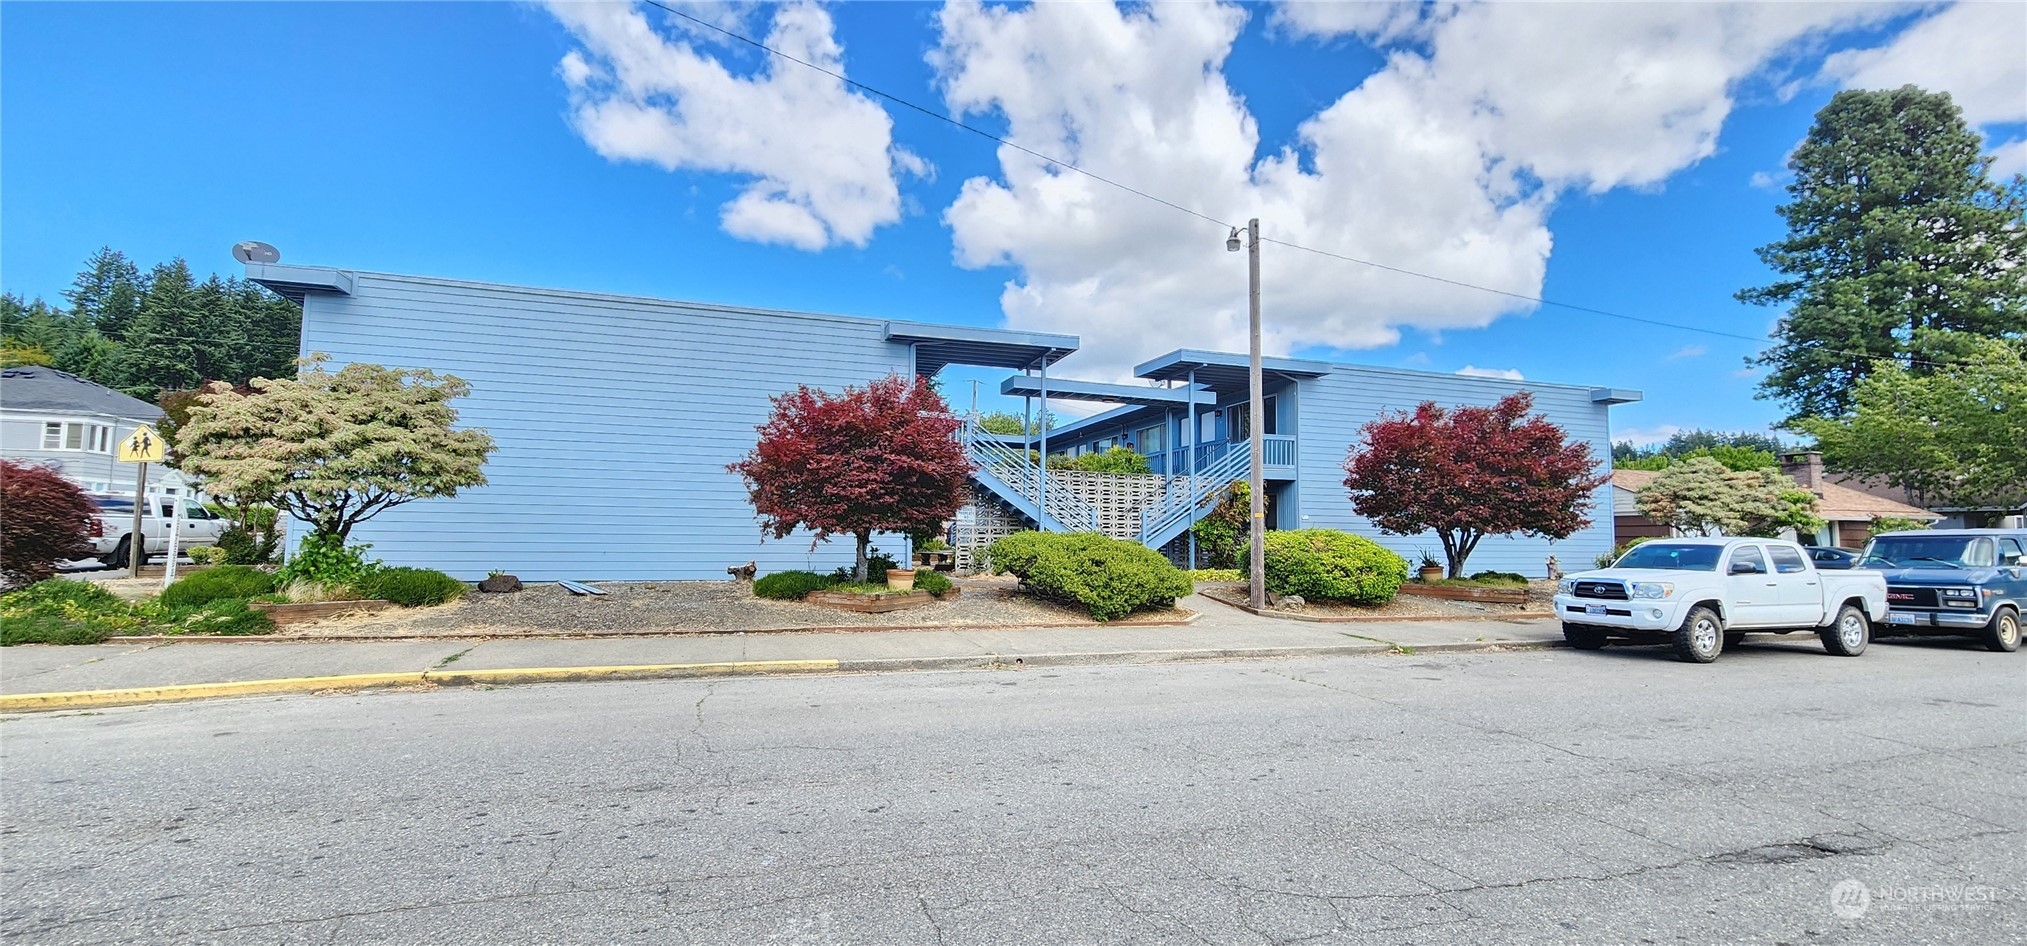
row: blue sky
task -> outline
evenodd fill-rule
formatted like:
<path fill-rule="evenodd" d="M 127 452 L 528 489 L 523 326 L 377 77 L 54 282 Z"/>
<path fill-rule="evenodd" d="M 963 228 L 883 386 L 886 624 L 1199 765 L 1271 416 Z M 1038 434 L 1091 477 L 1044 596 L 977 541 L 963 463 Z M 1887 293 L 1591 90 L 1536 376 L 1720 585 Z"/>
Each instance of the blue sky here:
<path fill-rule="evenodd" d="M 990 142 L 634 7 L 518 4 L 14 4 L 5 6 L 0 58 L 0 282 L 8 292 L 55 298 L 91 251 L 109 244 L 146 263 L 184 255 L 200 270 L 232 271 L 231 243 L 266 239 L 290 261 L 763 306 L 1078 332 L 1090 348 L 1062 370 L 1106 377 L 1161 349 L 1242 344 L 1245 267 L 1216 226 L 1086 181 L 1067 197 Z M 1776 314 L 1734 303 L 1732 292 L 1767 278 L 1752 249 L 1779 236 L 1780 165 L 1821 104 L 1841 86 L 1916 81 L 1956 93 L 2010 168 L 2021 164 L 2027 114 L 2027 6 L 1822 8 L 1513 5 L 1445 13 L 1373 4 L 1129 9 L 1076 5 L 998 9 L 959 2 L 685 8 L 823 59 L 865 82 L 1228 221 L 1261 214 L 1270 236 L 1424 271 L 1649 318 L 1759 336 Z M 1266 311 L 1277 351 L 1439 371 L 1508 370 L 1532 379 L 1643 388 L 1647 401 L 1615 410 L 1614 429 L 1656 437 L 1672 427 L 1761 428 L 1782 411 L 1753 397 L 1752 343 L 1525 305 L 1268 246 Z M 636 9 L 659 41 L 626 38 Z"/>

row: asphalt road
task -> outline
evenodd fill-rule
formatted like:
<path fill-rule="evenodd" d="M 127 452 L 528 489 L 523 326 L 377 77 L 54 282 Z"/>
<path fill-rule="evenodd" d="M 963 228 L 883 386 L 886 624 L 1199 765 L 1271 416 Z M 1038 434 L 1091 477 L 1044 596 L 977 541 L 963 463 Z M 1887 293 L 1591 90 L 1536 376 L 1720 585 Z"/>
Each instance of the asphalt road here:
<path fill-rule="evenodd" d="M 1878 644 L 1862 659 L 1826 657 L 1813 639 L 1791 645 L 1745 645 L 1709 667 L 1678 663 L 1657 649 L 605 684 L 246 700 L 13 718 L 0 725 L 0 934 L 10 942 L 549 943 L 2002 943 L 2026 940 L 2027 657 L 1938 644 Z"/>

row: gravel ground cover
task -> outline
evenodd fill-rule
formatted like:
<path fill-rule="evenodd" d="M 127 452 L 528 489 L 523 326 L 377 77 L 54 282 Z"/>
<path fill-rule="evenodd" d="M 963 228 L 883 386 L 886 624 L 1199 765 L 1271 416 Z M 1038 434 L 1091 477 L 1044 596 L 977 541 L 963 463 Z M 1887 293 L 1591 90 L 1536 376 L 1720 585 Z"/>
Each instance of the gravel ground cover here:
<path fill-rule="evenodd" d="M 1550 610 L 1555 583 L 1542 580 L 1529 583 L 1527 604 L 1518 605 L 1445 599 L 1399 594 L 1386 604 L 1378 606 L 1362 606 L 1324 602 L 1307 602 L 1299 612 L 1305 615 L 1319 617 L 1465 617 Z M 1244 603 L 1248 595 L 1247 584 L 1200 584 L 1198 591 L 1215 600 Z"/>
<path fill-rule="evenodd" d="M 277 632 L 289 636 L 357 635 L 418 638 L 443 634 L 480 634 L 498 636 L 654 633 L 676 631 L 713 632 L 833 627 L 1067 625 L 1091 623 L 1086 613 L 1018 593 L 1009 580 L 967 579 L 956 582 L 963 591 L 958 597 L 908 609 L 880 614 L 864 614 L 810 604 L 755 598 L 748 583 L 720 581 L 597 582 L 601 597 L 578 597 L 551 583 L 531 583 L 519 593 L 487 594 L 474 591 L 462 601 L 438 607 L 339 616 L 314 623 L 284 627 Z M 1142 613 L 1134 618 L 1181 619 L 1190 613 L 1179 609 L 1171 612 Z"/>

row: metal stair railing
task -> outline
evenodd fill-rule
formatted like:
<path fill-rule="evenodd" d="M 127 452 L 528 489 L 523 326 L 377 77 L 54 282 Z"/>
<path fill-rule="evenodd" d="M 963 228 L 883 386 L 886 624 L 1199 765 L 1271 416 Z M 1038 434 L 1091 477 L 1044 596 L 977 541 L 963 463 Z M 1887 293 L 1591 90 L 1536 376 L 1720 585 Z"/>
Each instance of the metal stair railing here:
<path fill-rule="evenodd" d="M 1038 526 L 1048 529 L 1055 525 L 1071 531 L 1099 531 L 1099 516 L 1095 507 L 1058 482 L 1044 477 L 1040 466 L 1025 449 L 1017 450 L 986 436 L 975 420 L 967 418 L 961 429 L 961 436 L 971 459 L 1015 491 L 1018 498 L 1035 507 L 1055 522 L 1038 522 Z"/>
<path fill-rule="evenodd" d="M 1226 449 L 1212 459 L 1208 466 L 1200 468 L 1193 477 L 1187 474 L 1171 478 L 1167 489 L 1159 501 L 1142 507 L 1140 538 L 1143 544 L 1148 544 L 1181 520 L 1188 518 L 1213 495 L 1235 480 L 1247 477 L 1251 471 L 1251 449 Z"/>

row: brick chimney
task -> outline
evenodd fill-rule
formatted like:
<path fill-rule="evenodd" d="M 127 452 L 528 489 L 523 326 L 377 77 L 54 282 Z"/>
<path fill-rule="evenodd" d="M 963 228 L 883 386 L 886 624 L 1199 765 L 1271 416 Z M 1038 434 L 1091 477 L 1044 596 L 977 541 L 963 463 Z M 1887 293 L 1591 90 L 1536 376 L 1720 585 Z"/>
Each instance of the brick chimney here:
<path fill-rule="evenodd" d="M 1816 451 L 1806 451 L 1785 454 L 1781 456 L 1781 471 L 1801 486 L 1820 496 L 1823 492 L 1824 480 L 1822 454 Z"/>

